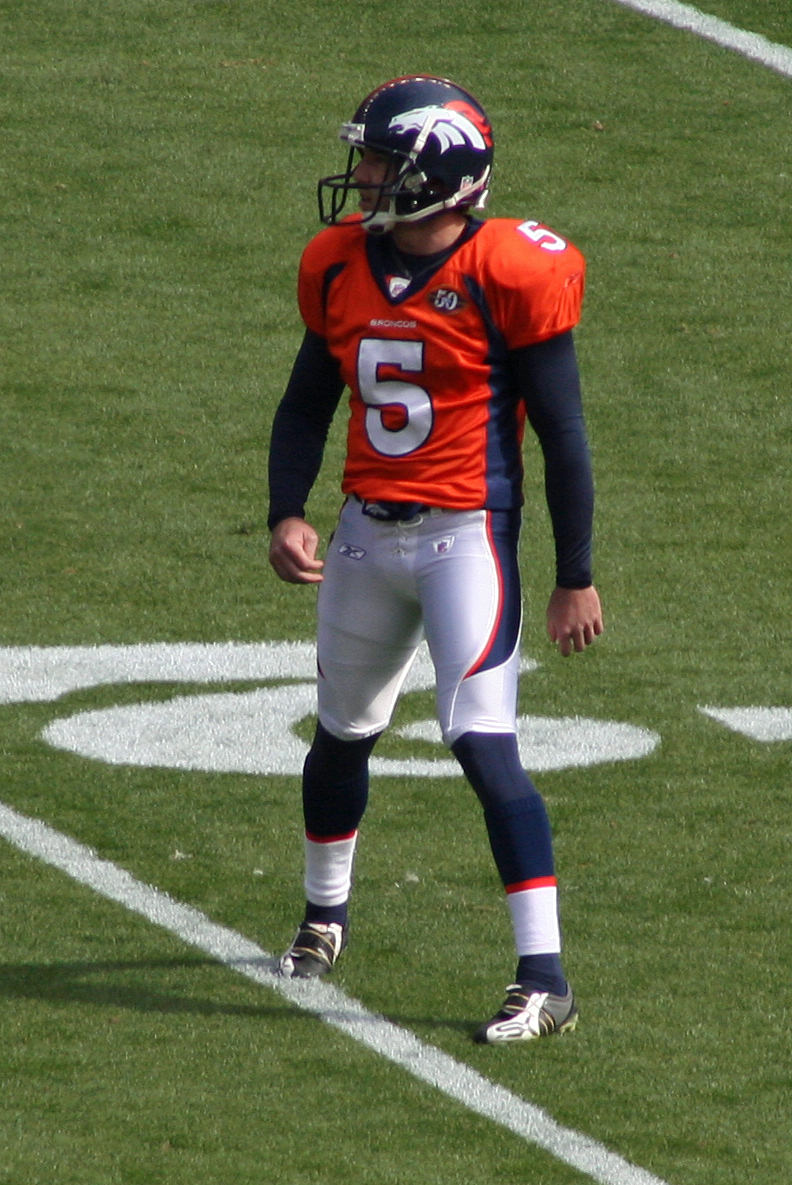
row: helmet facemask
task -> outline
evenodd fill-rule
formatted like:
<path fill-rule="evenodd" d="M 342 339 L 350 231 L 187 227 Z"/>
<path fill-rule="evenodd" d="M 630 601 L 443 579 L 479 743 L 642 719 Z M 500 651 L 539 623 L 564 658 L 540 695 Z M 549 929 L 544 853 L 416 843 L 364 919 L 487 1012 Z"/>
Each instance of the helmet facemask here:
<path fill-rule="evenodd" d="M 323 178 L 318 182 L 318 196 L 321 222 L 332 226 L 341 219 L 350 193 L 378 192 L 378 198 L 370 211 L 364 211 L 356 223 L 375 233 L 382 233 L 391 229 L 395 223 L 411 216 L 408 206 L 414 207 L 426 179 L 405 156 L 374 145 L 364 145 L 387 157 L 389 163 L 387 179 L 380 183 L 360 182 L 354 176 L 358 155 L 364 151 L 364 146 L 350 142 L 346 172 Z"/>

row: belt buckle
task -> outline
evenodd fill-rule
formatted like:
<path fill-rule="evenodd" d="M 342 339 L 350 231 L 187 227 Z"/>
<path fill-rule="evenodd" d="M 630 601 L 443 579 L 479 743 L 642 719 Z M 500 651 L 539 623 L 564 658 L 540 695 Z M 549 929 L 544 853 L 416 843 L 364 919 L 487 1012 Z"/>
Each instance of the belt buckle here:
<path fill-rule="evenodd" d="M 411 523 L 416 524 L 416 520 L 421 520 L 424 512 L 429 509 L 425 504 L 408 502 L 371 501 L 361 498 L 362 513 L 378 521 L 389 522 Z"/>

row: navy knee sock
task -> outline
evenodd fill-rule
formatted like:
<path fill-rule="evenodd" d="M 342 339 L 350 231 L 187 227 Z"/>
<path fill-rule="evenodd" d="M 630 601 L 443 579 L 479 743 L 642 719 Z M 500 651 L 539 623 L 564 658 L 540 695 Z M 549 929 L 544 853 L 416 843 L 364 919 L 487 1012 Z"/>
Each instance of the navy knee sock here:
<path fill-rule="evenodd" d="M 347 835 L 357 829 L 366 809 L 369 788 L 368 759 L 380 734 L 357 740 L 339 740 L 318 723 L 313 743 L 304 763 L 303 776 L 303 808 L 306 833 L 325 839 L 335 836 Z"/>
<path fill-rule="evenodd" d="M 452 749 L 481 802 L 492 851 L 502 882 L 506 888 L 538 878 L 554 876 L 554 867 L 551 831 L 544 802 L 520 762 L 516 738 L 513 734 L 480 734 L 471 732 L 465 734 L 452 745 Z M 544 953 L 519 956 L 515 980 L 527 988 L 564 995 L 568 989 L 559 953 Z"/>
<path fill-rule="evenodd" d="M 452 745 L 452 749 L 481 802 L 494 858 L 503 883 L 507 887 L 540 877 L 552 876 L 554 872 L 551 831 L 543 799 L 521 766 L 515 734 L 480 734 L 471 732 L 463 735 Z"/>
<path fill-rule="evenodd" d="M 303 808 L 307 835 L 325 838 L 347 835 L 357 829 L 365 811 L 368 797 L 368 760 L 379 734 L 360 740 L 345 741 L 335 737 L 318 723 L 312 747 L 304 763 L 303 778 Z M 306 900 L 305 921 L 325 924 L 336 923 L 346 926 L 348 922 L 348 901 L 338 905 L 322 906 Z"/>

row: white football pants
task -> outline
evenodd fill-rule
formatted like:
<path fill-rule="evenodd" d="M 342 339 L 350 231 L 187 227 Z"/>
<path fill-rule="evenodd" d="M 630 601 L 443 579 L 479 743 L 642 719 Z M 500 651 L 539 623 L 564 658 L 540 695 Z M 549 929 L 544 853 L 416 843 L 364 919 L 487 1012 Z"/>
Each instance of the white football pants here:
<path fill-rule="evenodd" d="M 432 510 L 408 523 L 377 521 L 363 514 L 360 503 L 350 498 L 345 504 L 327 554 L 318 603 L 318 715 L 323 726 L 340 740 L 366 737 L 386 729 L 417 648 L 425 635 L 436 671 L 438 717 L 447 746 L 467 732 L 514 733 L 519 665 L 520 592 L 514 557 L 499 555 L 492 536 L 490 512 Z"/>

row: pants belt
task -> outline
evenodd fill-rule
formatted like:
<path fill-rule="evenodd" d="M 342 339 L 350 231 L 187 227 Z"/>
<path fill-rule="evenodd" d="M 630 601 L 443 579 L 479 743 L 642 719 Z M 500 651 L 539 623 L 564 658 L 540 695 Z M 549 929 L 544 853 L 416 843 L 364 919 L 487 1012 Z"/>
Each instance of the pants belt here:
<path fill-rule="evenodd" d="M 389 522 L 409 522 L 420 516 L 429 512 L 432 508 L 426 504 L 414 502 L 380 501 L 371 501 L 363 499 L 355 495 L 356 500 L 361 504 L 361 510 L 364 515 L 380 521 Z"/>

